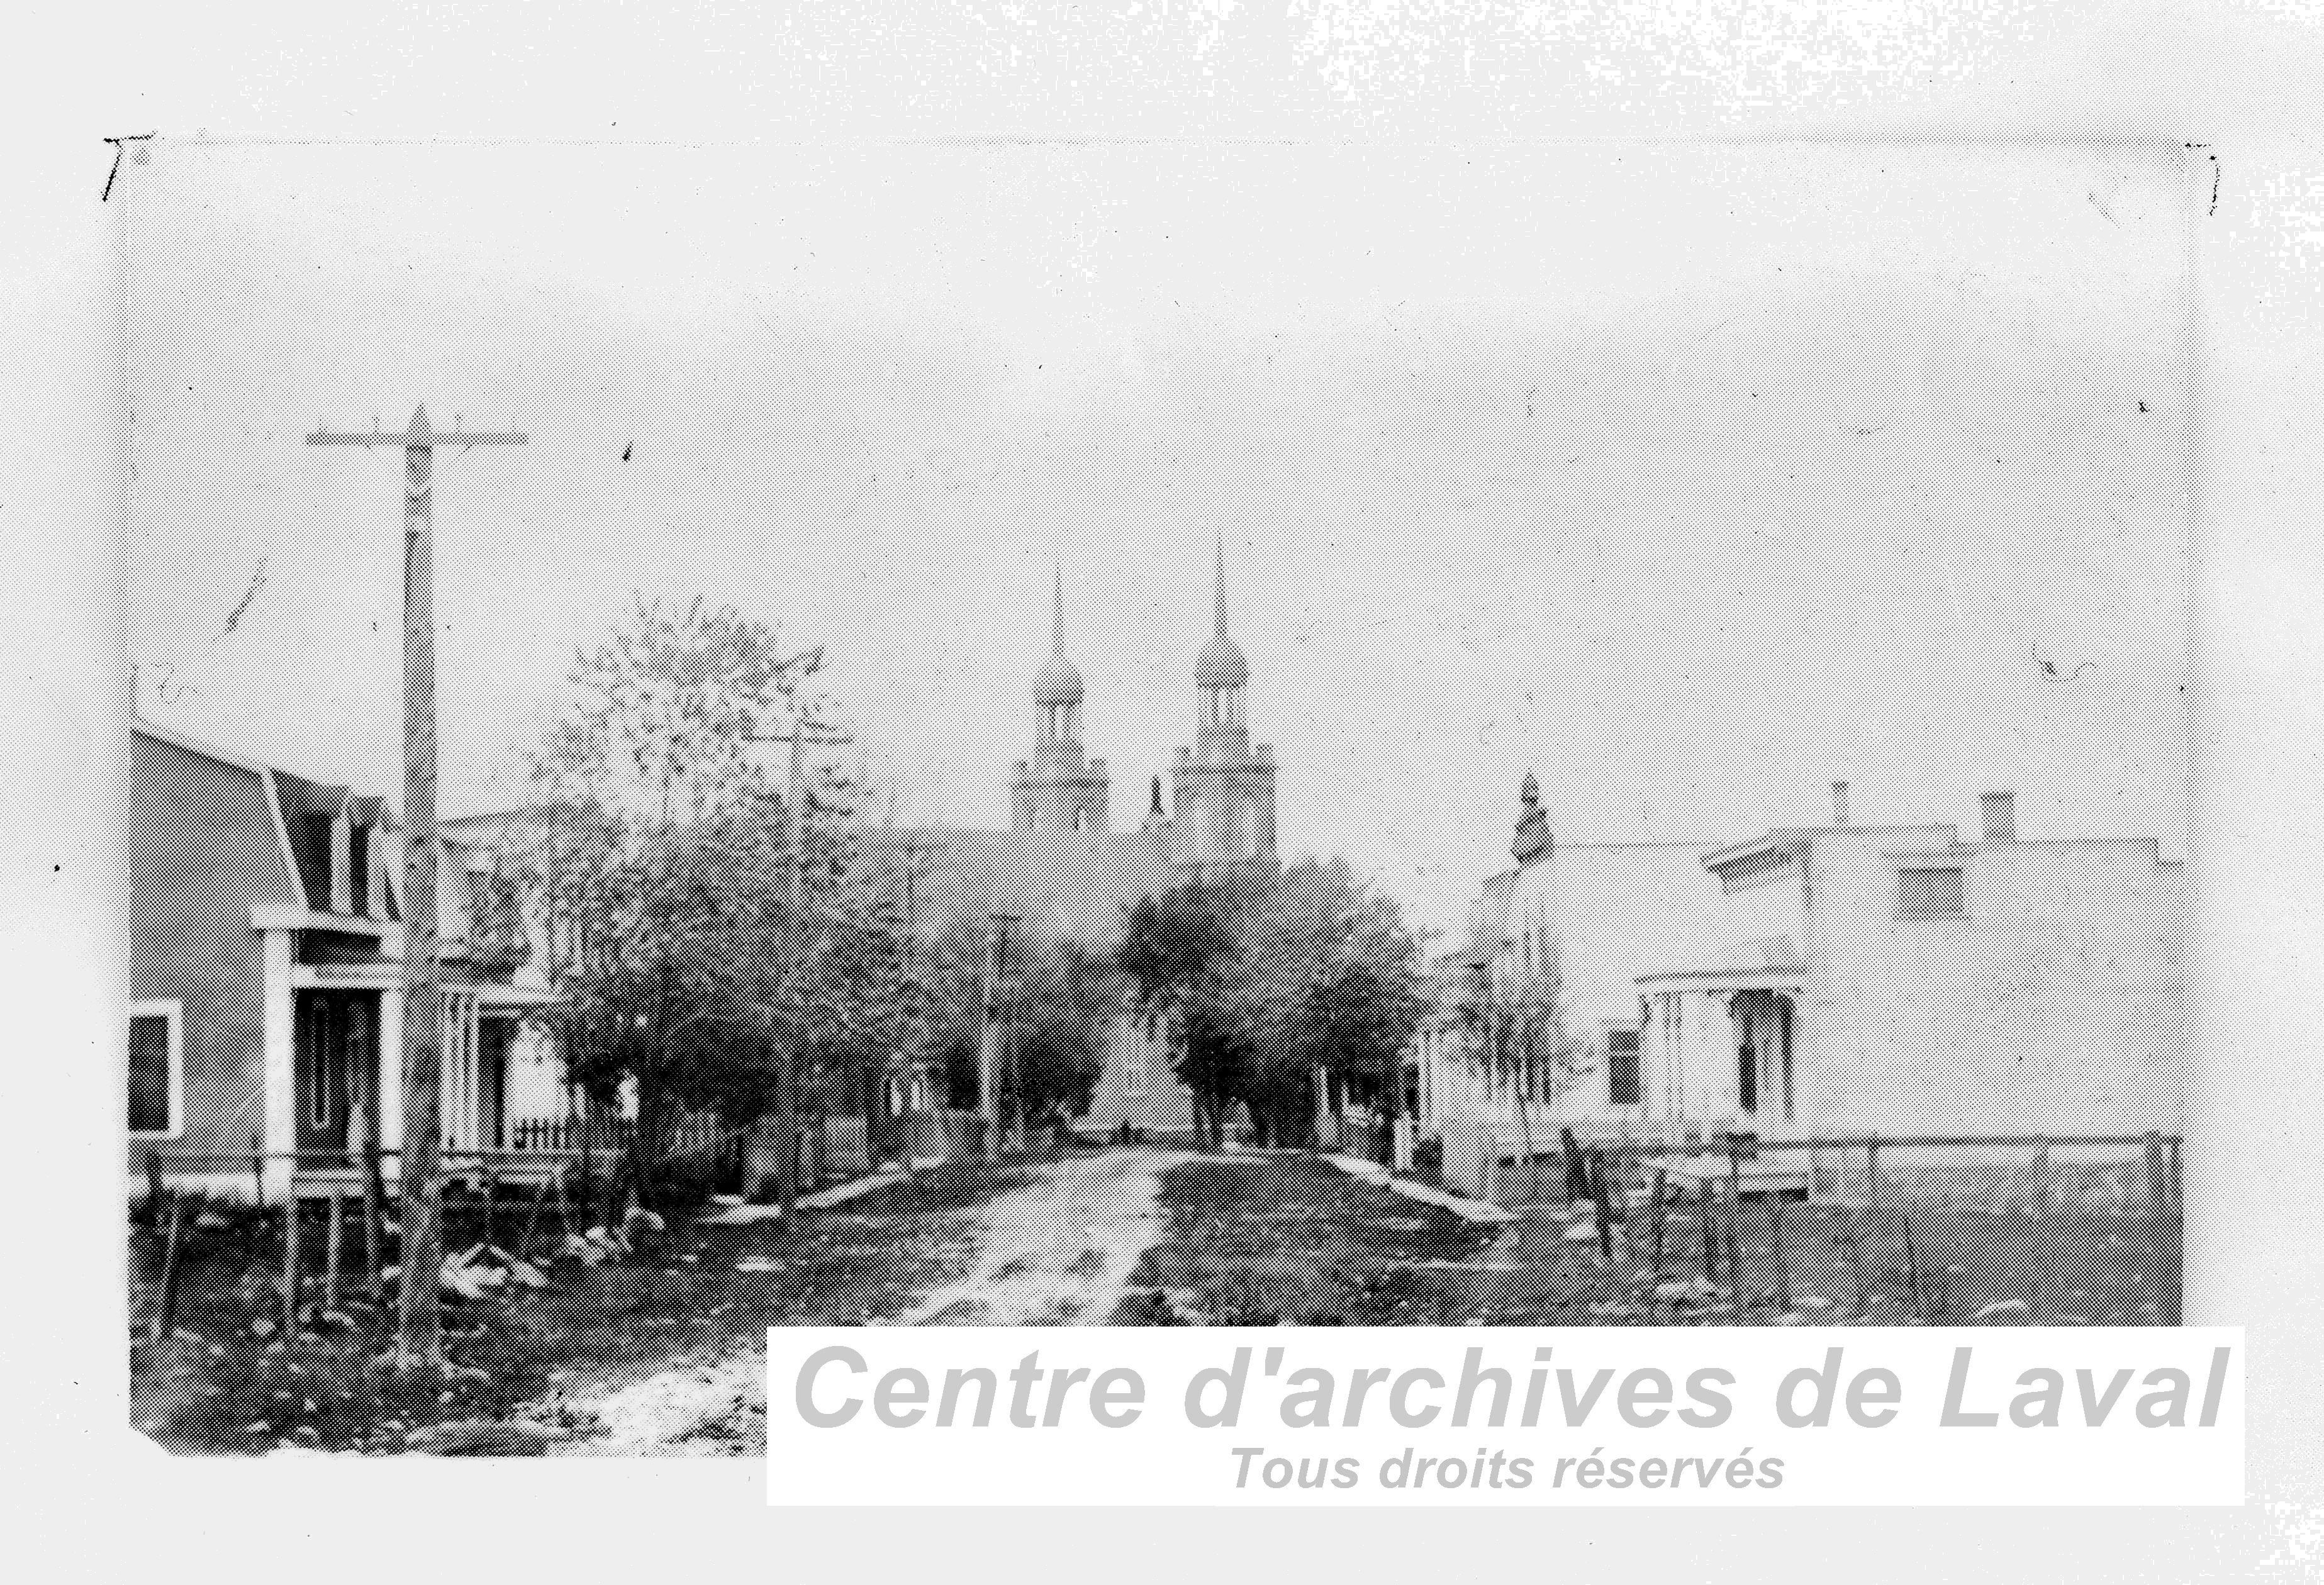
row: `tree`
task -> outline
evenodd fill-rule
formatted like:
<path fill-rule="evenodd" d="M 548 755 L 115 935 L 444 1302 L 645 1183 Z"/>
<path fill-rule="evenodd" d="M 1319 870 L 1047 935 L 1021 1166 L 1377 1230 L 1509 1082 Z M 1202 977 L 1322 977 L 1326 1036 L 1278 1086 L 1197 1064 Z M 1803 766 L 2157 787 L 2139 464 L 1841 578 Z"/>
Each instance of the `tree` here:
<path fill-rule="evenodd" d="M 1246 965 L 1240 935 L 1262 883 L 1197 880 L 1136 902 L 1129 908 L 1113 962 L 1130 986 L 1138 1010 L 1165 1018 L 1173 1030 L 1173 1071 L 1192 1093 L 1197 1133 L 1207 1147 L 1220 1147 L 1227 1109 L 1247 1089 L 1248 1022 L 1236 1014 L 1236 982 Z"/>
<path fill-rule="evenodd" d="M 1029 1118 L 1082 1112 L 1103 1070 L 1105 1024 L 1122 1001 L 1106 965 L 1093 960 L 1074 944 L 1019 940 L 1011 945 L 1008 991 L 999 1005 L 1012 1056 L 999 1076 L 1002 1110 L 1014 1106 Z M 964 1108 L 974 1104 L 984 988 L 985 940 L 974 923 L 957 923 L 922 949 L 926 985 L 918 1037 L 946 1074 L 954 1104 Z"/>
<path fill-rule="evenodd" d="M 601 1105 L 632 1083 L 638 1106 L 631 1177 L 643 1202 L 675 1107 L 714 1108 L 732 1121 L 755 1120 L 786 1063 L 804 1055 L 853 1053 L 878 1027 L 881 977 L 893 942 L 875 903 L 851 887 L 850 800 L 843 779 L 821 774 L 793 823 L 786 820 L 786 789 L 769 765 L 767 742 L 812 709 L 806 689 L 820 654 L 782 658 L 771 629 L 698 599 L 679 610 L 641 601 L 606 642 L 576 658 L 573 702 L 531 757 L 537 806 L 519 856 L 530 908 L 544 928 L 559 998 L 547 1014 L 576 1083 Z M 791 917 L 790 867 L 799 866 L 799 917 Z"/>
<path fill-rule="evenodd" d="M 1419 942 L 1404 925 L 1394 901 L 1360 880 L 1343 860 L 1299 860 L 1271 879 L 1247 920 L 1244 953 L 1252 982 L 1243 1000 L 1255 1058 L 1245 1097 L 1273 1138 L 1305 1138 L 1314 1118 L 1313 1083 L 1317 1071 L 1333 1074 L 1378 1101 L 1390 1120 L 1402 1110 L 1401 1064 L 1427 1005 L 1419 968 Z"/>
<path fill-rule="evenodd" d="M 1498 1096 L 1506 1085 L 1521 1134 L 1520 1144 L 1529 1158 L 1535 1149 L 1532 1107 L 1542 1102 L 1554 1106 L 1572 1083 L 1591 1071 L 1596 1054 L 1591 1041 L 1570 1029 L 1560 962 L 1553 944 L 1546 945 L 1530 972 L 1497 975 L 1489 964 L 1477 964 L 1478 984 L 1462 1015 L 1472 1035 L 1471 1049 L 1487 1071 L 1489 1094 Z"/>
<path fill-rule="evenodd" d="M 1197 880 L 1131 907 L 1116 959 L 1142 1008 L 1169 1013 L 1177 1032 L 1176 1072 L 1194 1093 L 1198 1131 L 1215 1147 L 1230 1105 L 1242 1103 L 1266 1144 L 1313 1138 L 1314 1075 L 1320 1071 L 1338 1074 L 1384 1101 L 1390 1117 L 1399 1109 L 1401 1061 L 1426 1006 L 1417 967 L 1419 948 L 1392 901 L 1359 880 L 1344 861 L 1302 860 L 1276 873 Z"/>

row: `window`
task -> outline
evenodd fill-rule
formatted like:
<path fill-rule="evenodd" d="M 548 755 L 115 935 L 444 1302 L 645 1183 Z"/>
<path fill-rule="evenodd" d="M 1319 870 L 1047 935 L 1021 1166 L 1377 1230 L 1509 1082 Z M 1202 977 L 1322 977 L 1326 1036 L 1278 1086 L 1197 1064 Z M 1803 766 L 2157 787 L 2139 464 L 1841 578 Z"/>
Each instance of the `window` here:
<path fill-rule="evenodd" d="M 1640 1101 L 1640 1035 L 1637 1029 L 1616 1029 L 1609 1031 L 1607 1038 L 1609 1102 L 1614 1105 L 1637 1105 Z"/>
<path fill-rule="evenodd" d="M 1898 917 L 1909 918 L 1958 917 L 1965 913 L 1963 871 L 1958 867 L 1939 868 L 1906 868 L 1899 871 Z"/>
<path fill-rule="evenodd" d="M 132 1002 L 128 1035 L 127 1092 L 127 1124 L 133 1135 L 176 1138 L 183 1129 L 182 1004 L 173 1000 Z"/>

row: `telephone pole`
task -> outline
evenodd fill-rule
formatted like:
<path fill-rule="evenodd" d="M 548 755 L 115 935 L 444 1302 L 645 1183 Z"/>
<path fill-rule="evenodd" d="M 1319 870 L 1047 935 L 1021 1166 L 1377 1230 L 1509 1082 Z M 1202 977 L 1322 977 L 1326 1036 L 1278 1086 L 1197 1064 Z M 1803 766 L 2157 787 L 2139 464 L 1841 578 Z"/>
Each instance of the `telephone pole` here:
<path fill-rule="evenodd" d="M 404 738 L 403 1040 L 401 1078 L 404 1100 L 400 1161 L 401 1264 L 397 1360 L 400 1370 L 420 1362 L 440 1366 L 440 1129 L 441 1047 L 436 901 L 438 860 L 436 824 L 437 742 L 432 600 L 432 459 L 436 447 L 525 445 L 521 432 L 434 432 L 422 404 L 401 433 L 334 432 L 318 429 L 306 438 L 309 446 L 398 447 L 405 452 L 403 594 Z"/>
<path fill-rule="evenodd" d="M 753 742 L 786 742 L 790 745 L 781 837 L 786 864 L 786 887 L 784 971 L 788 989 L 798 993 L 809 945 L 804 907 L 806 858 L 801 817 L 807 796 L 803 750 L 807 743 L 825 745 L 852 743 L 853 738 L 818 726 L 801 716 L 788 733 L 751 735 Z M 776 1099 L 778 1139 L 778 1227 L 786 1240 L 795 1235 L 796 1200 L 798 1189 L 798 1037 L 779 1041 L 776 1052 Z M 809 674 L 821 663 L 820 646 L 782 664 L 801 664 Z"/>

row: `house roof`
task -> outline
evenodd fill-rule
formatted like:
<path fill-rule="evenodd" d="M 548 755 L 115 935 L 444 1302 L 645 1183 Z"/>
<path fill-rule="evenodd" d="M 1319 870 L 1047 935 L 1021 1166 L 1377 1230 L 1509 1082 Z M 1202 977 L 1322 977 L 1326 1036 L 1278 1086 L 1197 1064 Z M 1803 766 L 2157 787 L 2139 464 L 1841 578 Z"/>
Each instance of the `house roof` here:
<path fill-rule="evenodd" d="M 263 787 L 273 814 L 278 843 L 300 906 L 323 914 L 331 911 L 331 824 L 344 813 L 354 825 L 390 826 L 394 819 L 383 798 L 354 795 L 348 788 L 323 783 L 182 734 L 139 716 L 133 719 L 132 733 L 257 776 Z M 385 916 L 391 921 L 401 918 L 392 884 L 388 889 Z M 367 882 L 367 876 L 354 877 L 358 889 Z"/>
<path fill-rule="evenodd" d="M 1804 850 L 1821 835 L 1876 836 L 1890 837 L 1904 834 L 1946 833 L 1948 841 L 1957 841 L 1957 828 L 1949 825 L 1921 823 L 1915 824 L 1869 825 L 1852 825 L 1771 828 L 1762 835 L 1705 853 L 1702 862 L 1705 868 L 1714 872 L 1755 857 L 1794 854 Z"/>

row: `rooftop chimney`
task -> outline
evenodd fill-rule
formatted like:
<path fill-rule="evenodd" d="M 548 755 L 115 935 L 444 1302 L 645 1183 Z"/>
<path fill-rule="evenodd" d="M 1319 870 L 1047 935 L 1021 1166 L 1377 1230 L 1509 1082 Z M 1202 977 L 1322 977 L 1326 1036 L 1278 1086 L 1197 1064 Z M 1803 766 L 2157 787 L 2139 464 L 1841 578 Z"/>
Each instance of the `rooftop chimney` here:
<path fill-rule="evenodd" d="M 1832 801 L 1832 823 L 1839 827 L 1849 825 L 1849 783 L 1845 780 L 1835 780 L 1831 784 Z"/>
<path fill-rule="evenodd" d="M 2012 843 L 2015 840 L 2014 792 L 2002 790 L 1984 793 L 1980 800 L 1984 842 L 1989 844 Z"/>

